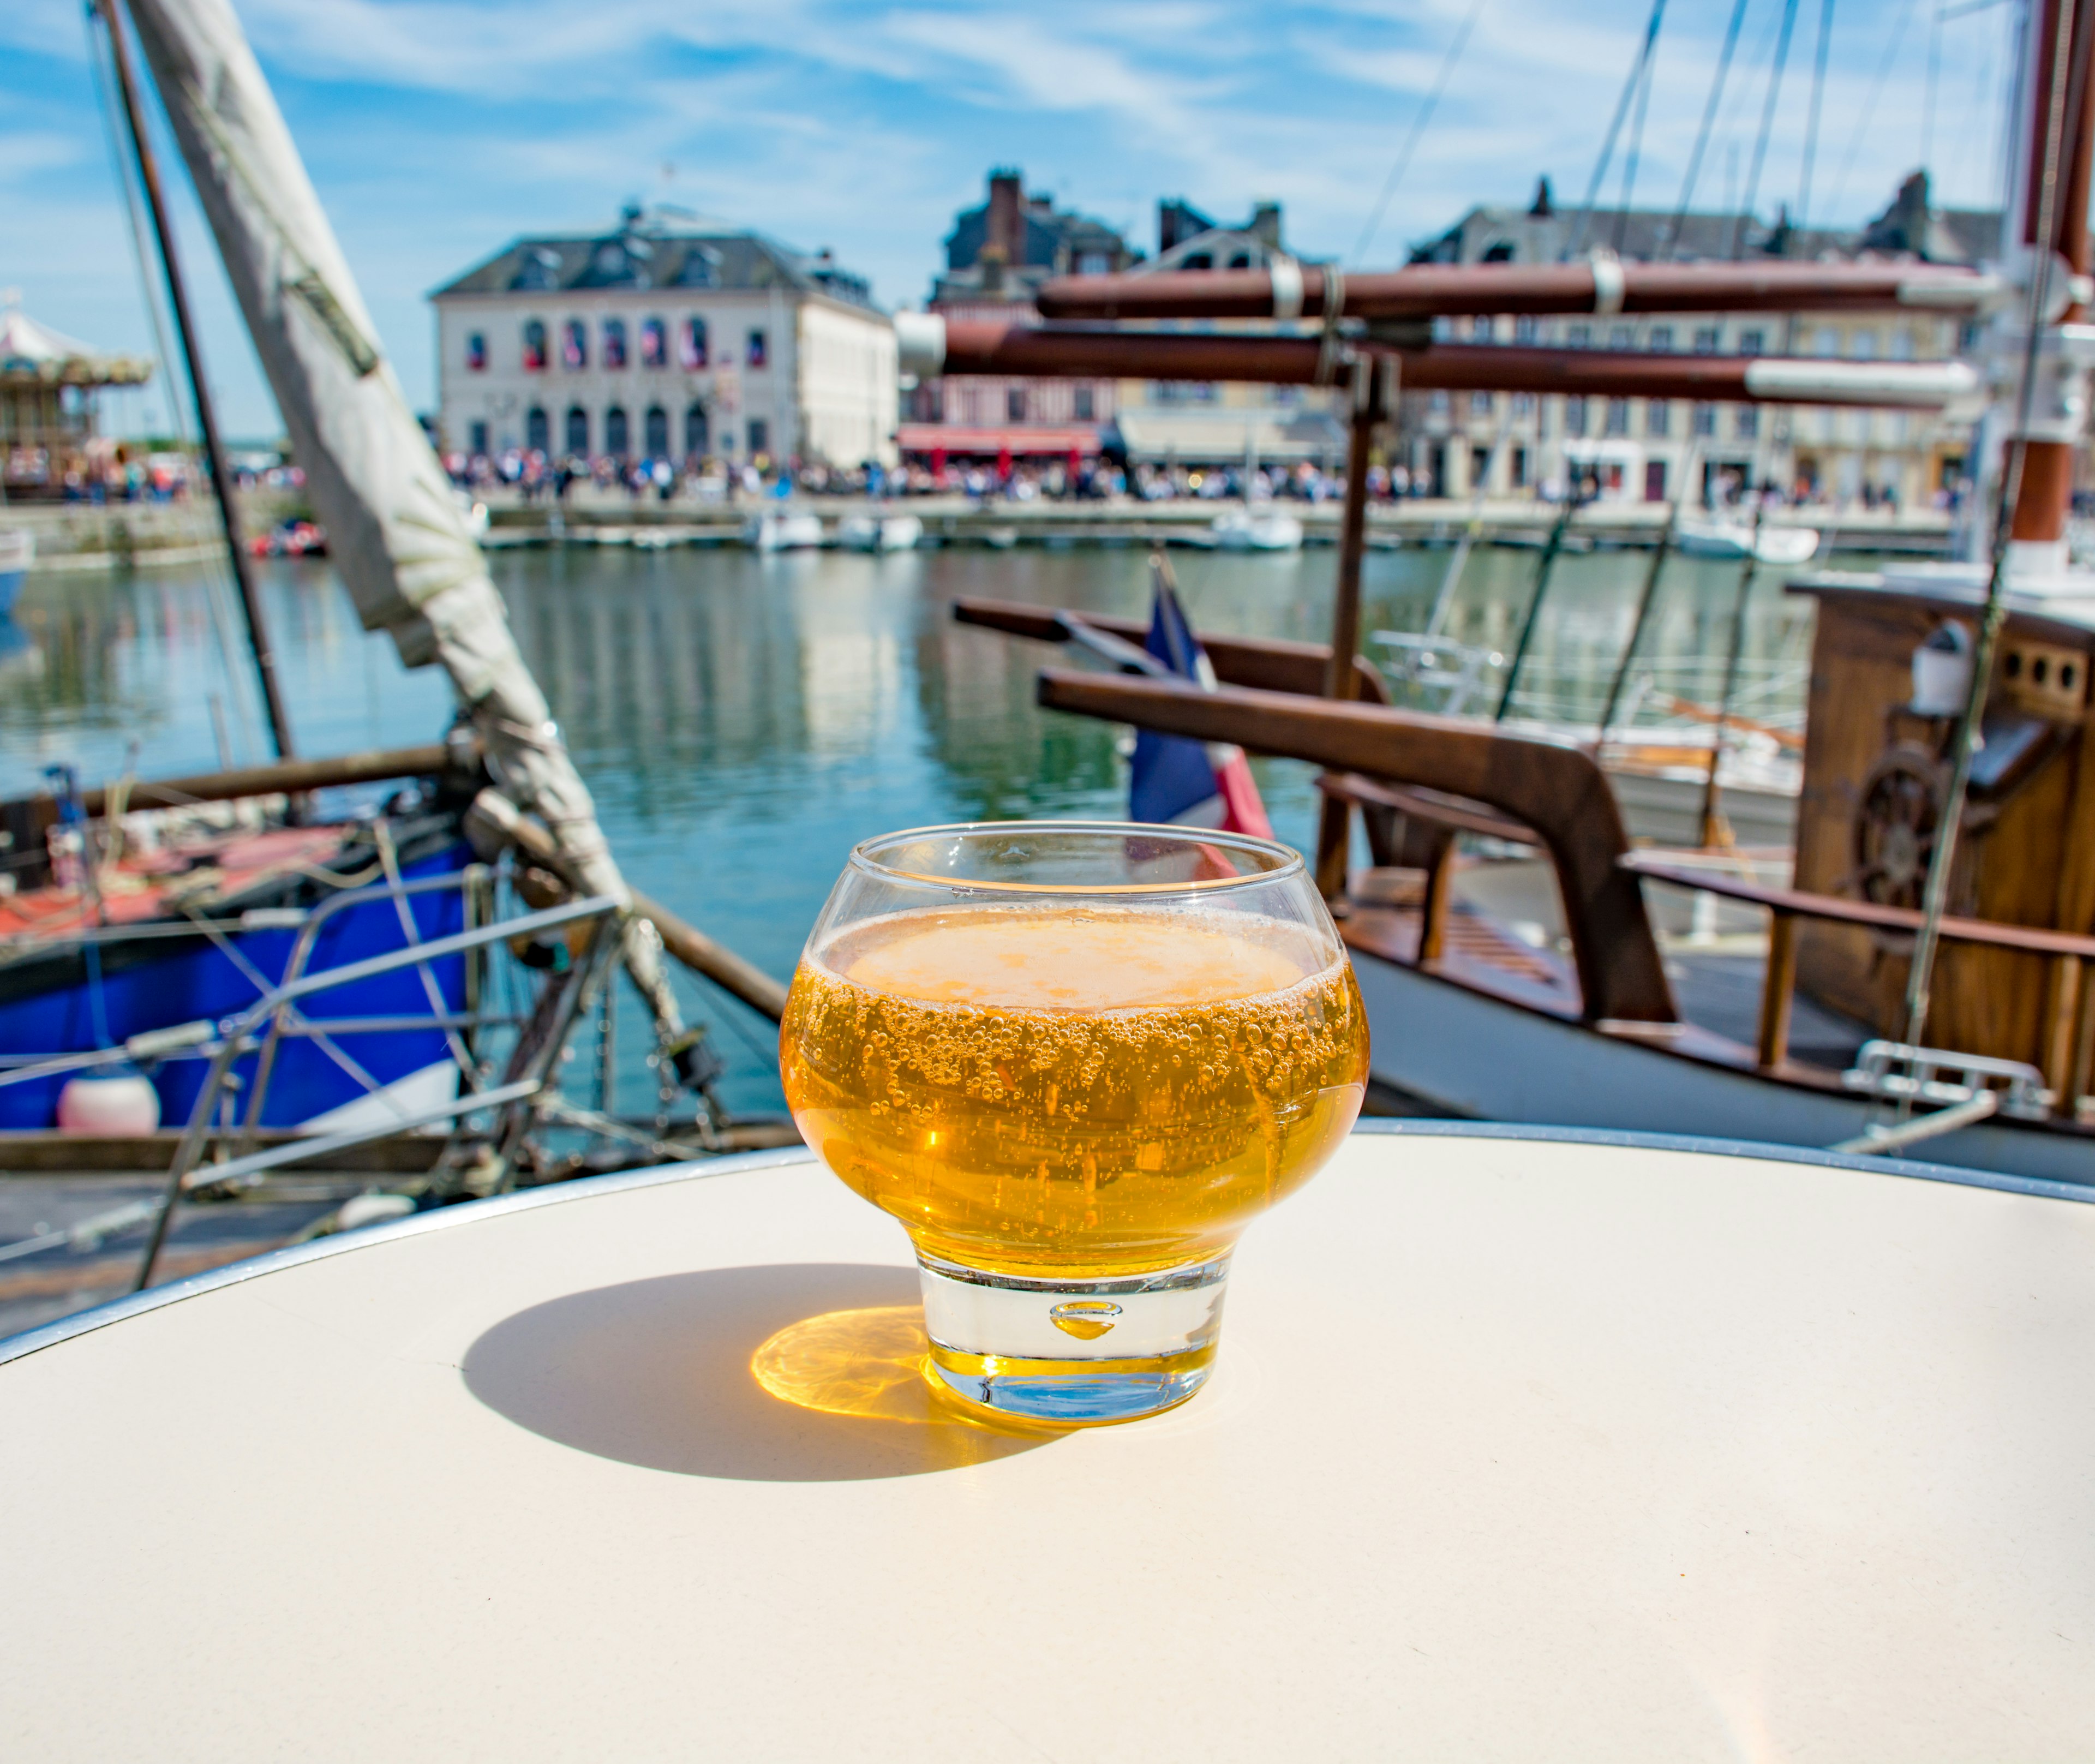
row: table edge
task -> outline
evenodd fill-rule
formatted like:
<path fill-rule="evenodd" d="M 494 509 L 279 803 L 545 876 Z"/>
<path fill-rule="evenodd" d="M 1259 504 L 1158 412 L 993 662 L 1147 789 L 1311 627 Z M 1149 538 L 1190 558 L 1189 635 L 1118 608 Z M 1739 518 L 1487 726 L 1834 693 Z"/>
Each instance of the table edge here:
<path fill-rule="evenodd" d="M 814 1162 L 815 1152 L 802 1144 L 574 1180 L 433 1210 L 276 1250 L 121 1298 L 0 1340 L 0 1366 L 150 1311 L 307 1263 L 506 1213 L 634 1190 Z M 1542 1125 L 1383 1117 L 1361 1119 L 1352 1131 L 1361 1137 L 1401 1136 L 1614 1146 L 1831 1168 L 1986 1189 L 2038 1199 L 2095 1204 L 2095 1187 L 1945 1165 L 1731 1139 Z"/>

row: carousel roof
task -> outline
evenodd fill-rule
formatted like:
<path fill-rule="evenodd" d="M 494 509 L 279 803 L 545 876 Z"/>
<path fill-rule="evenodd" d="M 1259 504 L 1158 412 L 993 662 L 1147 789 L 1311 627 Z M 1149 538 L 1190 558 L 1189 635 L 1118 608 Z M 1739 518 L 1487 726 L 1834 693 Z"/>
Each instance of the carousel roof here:
<path fill-rule="evenodd" d="M 19 384 L 28 382 L 92 385 L 141 384 L 150 377 L 154 364 L 144 358 L 104 353 L 37 322 L 11 304 L 0 311 L 0 383 Z"/>

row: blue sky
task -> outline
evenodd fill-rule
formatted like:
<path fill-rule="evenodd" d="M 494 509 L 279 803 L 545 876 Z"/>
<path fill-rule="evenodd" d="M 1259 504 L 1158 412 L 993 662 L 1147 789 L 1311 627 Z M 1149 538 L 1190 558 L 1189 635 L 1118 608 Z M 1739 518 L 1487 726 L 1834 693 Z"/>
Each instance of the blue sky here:
<path fill-rule="evenodd" d="M 1364 224 L 1474 0 L 1263 0 L 1075 1 L 1055 7 L 792 0 L 236 0 L 412 398 L 433 393 L 428 290 L 525 230 L 603 224 L 627 198 L 671 201 L 811 249 L 828 244 L 891 305 L 921 301 L 954 211 L 978 201 L 989 166 L 1018 164 L 1030 185 L 1122 228 L 1152 250 L 1156 199 L 1178 194 L 1224 218 L 1267 196 L 1283 202 L 1294 248 L 1382 265 L 1479 201 L 1524 201 L 1544 171 L 1565 203 L 1582 194 L 1644 26 L 1649 0 L 1486 0 L 1422 146 L 1363 259 L 1354 256 Z M 0 7 L 0 281 L 46 322 L 106 346 L 145 349 L 150 342 L 76 0 L 10 0 Z M 1932 35 L 1937 37 L 1932 142 L 1939 203 L 1992 205 L 2014 0 L 1934 26 L 1935 0 L 1836 0 L 1811 216 L 1851 222 L 1876 211 L 1921 157 Z M 1635 191 L 1640 204 L 1676 198 L 1730 9 L 1728 0 L 1671 0 L 1657 55 Z M 1781 0 L 1749 0 L 1736 62 L 1696 195 L 1714 208 L 1745 181 Z M 186 229 L 212 372 L 231 433 L 272 434 L 276 418 L 192 211 Z M 1801 0 L 1757 207 L 1797 195 L 1820 0 Z"/>

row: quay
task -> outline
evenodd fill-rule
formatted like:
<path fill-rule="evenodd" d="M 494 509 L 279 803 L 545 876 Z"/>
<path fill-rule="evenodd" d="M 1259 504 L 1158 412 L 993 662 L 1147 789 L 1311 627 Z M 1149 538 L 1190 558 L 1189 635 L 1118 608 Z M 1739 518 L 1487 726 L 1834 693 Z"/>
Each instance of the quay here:
<path fill-rule="evenodd" d="M 637 499 L 622 489 L 576 485 L 560 502 L 499 489 L 485 496 L 490 524 L 481 542 L 490 549 L 575 545 L 634 546 L 643 549 L 741 544 L 751 516 L 782 506 L 820 518 L 829 544 L 846 518 L 874 509 L 921 518 L 925 546 L 1213 547 L 1216 517 L 1244 504 L 1227 499 L 977 499 L 961 495 L 914 495 L 876 504 L 863 496 L 796 495 L 788 505 L 769 496 L 706 500 L 686 491 L 667 499 Z M 11 507 L 8 520 L 35 534 L 37 573 L 164 566 L 196 562 L 223 549 L 215 505 L 207 494 L 176 502 L 28 504 Z M 1368 542 L 1379 548 L 1453 546 L 1474 522 L 1483 543 L 1539 547 L 1556 515 L 1554 505 L 1536 499 L 1405 499 L 1370 505 Z M 1805 507 L 1771 511 L 1769 525 L 1812 525 L 1831 537 L 1832 550 L 1933 558 L 1949 555 L 1953 519 L 1943 511 Z M 1646 549 L 1655 544 L 1668 518 L 1665 503 L 1602 503 L 1579 510 L 1570 529 L 1575 548 Z M 302 497 L 292 491 L 258 490 L 237 495 L 242 532 L 252 535 L 306 514 Z M 1290 499 L 1270 504 L 1300 521 L 1307 546 L 1336 545 L 1342 503 Z"/>

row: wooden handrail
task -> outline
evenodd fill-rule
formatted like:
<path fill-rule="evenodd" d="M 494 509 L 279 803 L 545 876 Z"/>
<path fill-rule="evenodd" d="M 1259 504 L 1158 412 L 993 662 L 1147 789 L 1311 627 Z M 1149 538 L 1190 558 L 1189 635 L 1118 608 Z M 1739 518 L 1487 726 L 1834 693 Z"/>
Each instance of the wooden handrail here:
<path fill-rule="evenodd" d="M 1226 685 L 1322 696 L 1331 652 L 1329 645 L 1281 639 L 1252 639 L 1200 632 L 1196 637 L 1209 656 L 1218 681 Z M 1045 642 L 1066 642 L 1064 608 L 965 596 L 952 602 L 956 621 Z M 1074 614 L 1087 624 L 1139 644 L 1148 634 L 1145 622 L 1081 611 Z M 1372 703 L 1387 703 L 1390 695 L 1379 673 L 1365 660 L 1355 658 L 1355 698 Z"/>
<path fill-rule="evenodd" d="M 1464 831 L 1528 846 L 1537 846 L 1542 843 L 1532 829 L 1484 806 L 1434 791 L 1365 777 L 1360 773 L 1326 772 L 1315 780 L 1318 791 L 1345 801 L 1388 808 L 1412 818 L 1456 831 Z"/>
<path fill-rule="evenodd" d="M 1627 853 L 1617 861 L 1622 869 L 1645 878 L 1764 907 L 1779 913 L 1879 930 L 1912 931 L 1919 930 L 1925 916 L 1919 911 L 1789 889 L 1770 887 L 1713 869 L 1670 860 L 1662 854 L 1638 850 Z M 2014 950 L 2035 955 L 2095 959 L 2095 937 L 1988 921 L 1945 917 L 1940 922 L 1940 935 L 1946 939 Z"/>
<path fill-rule="evenodd" d="M 1555 866 L 1587 1021 L 1678 1021 L 1657 947 L 1635 876 L 1617 863 L 1628 851 L 1618 804 L 1605 776 L 1590 756 L 1573 748 L 1519 737 L 1484 725 L 1371 704 L 1313 699 L 1292 693 L 1225 686 L 1210 693 L 1191 683 L 1047 669 L 1039 677 L 1039 700 L 1043 706 L 1322 764 L 1334 769 L 1396 780 L 1483 804 L 1533 830 Z"/>

